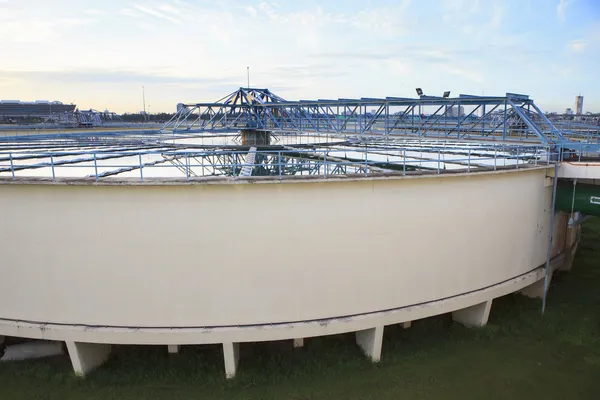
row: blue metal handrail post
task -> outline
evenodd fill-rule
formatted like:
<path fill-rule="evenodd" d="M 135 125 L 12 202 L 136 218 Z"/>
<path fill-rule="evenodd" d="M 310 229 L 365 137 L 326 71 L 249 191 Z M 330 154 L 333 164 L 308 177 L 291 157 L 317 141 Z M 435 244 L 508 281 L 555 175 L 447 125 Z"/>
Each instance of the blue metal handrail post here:
<path fill-rule="evenodd" d="M 189 156 L 189 153 L 186 153 L 186 180 L 190 181 L 189 180 L 190 176 Z"/>
<path fill-rule="evenodd" d="M 497 169 L 497 150 L 495 147 L 494 152 L 494 171 L 498 170 Z"/>
<path fill-rule="evenodd" d="M 11 169 L 12 179 L 15 180 L 15 174 L 13 160 L 12 153 L 9 154 L 10 159 L 10 163 Z"/>
<path fill-rule="evenodd" d="M 98 174 L 97 161 L 97 157 L 95 152 L 93 155 L 94 162 L 95 176 L 95 181 L 98 182 Z"/>
<path fill-rule="evenodd" d="M 472 171 L 471 170 L 471 149 L 469 149 L 468 152 L 468 172 Z"/>
<path fill-rule="evenodd" d="M 232 172 L 234 179 L 237 179 L 237 166 L 236 153 L 234 152 L 232 152 L 232 162 L 231 166 L 232 168 Z"/>
<path fill-rule="evenodd" d="M 278 168 L 279 178 L 281 181 L 282 177 L 282 173 L 281 156 L 281 151 L 279 151 L 278 154 Z"/>
<path fill-rule="evenodd" d="M 140 175 L 141 180 L 142 182 L 144 181 L 143 174 L 143 167 L 141 154 L 138 155 L 139 159 Z"/>
<path fill-rule="evenodd" d="M 53 156 L 51 153 L 50 157 L 51 165 L 52 176 L 52 180 L 55 180 L 55 172 L 54 167 Z"/>

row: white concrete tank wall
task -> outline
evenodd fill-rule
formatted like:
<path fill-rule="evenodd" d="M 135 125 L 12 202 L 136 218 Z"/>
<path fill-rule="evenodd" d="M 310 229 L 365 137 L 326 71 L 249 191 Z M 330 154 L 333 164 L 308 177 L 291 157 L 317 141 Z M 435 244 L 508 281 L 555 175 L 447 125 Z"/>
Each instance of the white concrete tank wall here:
<path fill-rule="evenodd" d="M 545 168 L 446 176 L 243 184 L 118 185 L 6 184 L 0 187 L 2 261 L 1 265 L 0 320 L 114 327 L 223 327 L 306 321 L 371 313 L 444 299 L 496 285 L 533 270 L 545 262 L 550 214 L 551 188 L 547 183 Z"/>

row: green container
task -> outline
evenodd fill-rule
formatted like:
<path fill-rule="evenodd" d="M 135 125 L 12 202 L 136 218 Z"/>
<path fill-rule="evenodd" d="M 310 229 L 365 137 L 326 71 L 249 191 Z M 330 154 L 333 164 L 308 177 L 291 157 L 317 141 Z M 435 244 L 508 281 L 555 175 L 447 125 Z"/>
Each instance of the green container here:
<path fill-rule="evenodd" d="M 573 211 L 579 211 L 585 215 L 596 216 L 600 216 L 600 185 L 584 184 L 578 183 L 574 186 L 572 182 L 564 181 L 559 181 L 557 187 L 555 209 L 560 211 L 571 212 L 573 204 Z M 573 189 L 575 191 L 574 206 L 573 203 Z"/>

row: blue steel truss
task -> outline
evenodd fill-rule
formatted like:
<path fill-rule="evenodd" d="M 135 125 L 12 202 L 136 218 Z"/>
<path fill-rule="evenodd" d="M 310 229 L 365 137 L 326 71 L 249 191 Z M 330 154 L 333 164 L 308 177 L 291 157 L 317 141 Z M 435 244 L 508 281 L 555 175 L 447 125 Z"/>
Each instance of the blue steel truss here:
<path fill-rule="evenodd" d="M 527 95 L 508 93 L 503 97 L 462 95 L 454 98 L 423 96 L 416 98 L 401 98 L 397 97 L 352 99 L 287 101 L 266 89 L 242 88 L 214 103 L 181 104 L 175 116 L 163 126 L 162 132 L 180 132 L 199 133 L 234 132 L 244 129 L 266 130 L 274 133 L 297 132 L 335 134 L 347 136 L 362 135 L 392 135 L 414 137 L 430 137 L 450 139 L 480 139 L 510 141 L 527 141 L 549 145 L 569 145 L 573 138 L 570 132 L 560 129 L 547 117 Z"/>

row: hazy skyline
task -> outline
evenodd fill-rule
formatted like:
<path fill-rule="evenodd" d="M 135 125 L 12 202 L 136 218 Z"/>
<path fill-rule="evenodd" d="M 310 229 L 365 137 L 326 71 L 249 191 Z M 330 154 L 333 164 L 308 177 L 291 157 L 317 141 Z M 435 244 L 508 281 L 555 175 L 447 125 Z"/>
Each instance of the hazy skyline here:
<path fill-rule="evenodd" d="M 600 2 L 596 0 L 448 0 L 286 1 L 186 0 L 138 1 L 0 0 L 0 99 L 29 100 L 57 100 L 76 103 L 80 108 L 108 109 L 118 112 L 139 112 L 142 108 L 142 84 L 146 92 L 146 102 L 151 112 L 174 111 L 178 102 L 214 101 L 246 84 L 246 66 L 251 67 L 251 86 L 268 88 L 287 100 L 350 97 L 416 96 L 414 87 L 422 87 L 426 94 L 440 94 L 444 92 L 495 95 L 513 92 L 530 94 L 545 111 L 564 111 L 566 107 L 574 108 L 575 95 L 584 94 L 584 111 L 600 112 Z"/>

